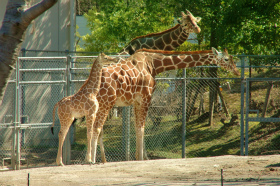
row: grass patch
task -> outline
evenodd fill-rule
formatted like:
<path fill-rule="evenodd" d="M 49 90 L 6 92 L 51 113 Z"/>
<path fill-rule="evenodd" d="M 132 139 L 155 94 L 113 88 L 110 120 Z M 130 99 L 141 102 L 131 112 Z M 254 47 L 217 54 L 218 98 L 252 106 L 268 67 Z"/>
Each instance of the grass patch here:
<path fill-rule="evenodd" d="M 207 108 L 205 112 L 202 116 L 192 115 L 188 123 L 186 123 L 186 157 L 203 157 L 225 155 L 240 155 L 240 125 L 224 125 L 230 122 L 231 117 L 226 117 L 222 111 L 214 114 L 214 125 L 209 127 L 208 123 Z M 178 120 L 175 114 L 168 114 L 163 117 L 161 121 L 156 127 L 151 118 L 147 117 L 145 132 L 145 145 L 147 150 L 147 154 L 150 159 L 169 158 L 181 158 L 182 142 L 182 121 Z M 269 123 L 249 122 L 249 155 L 279 154 L 280 150 L 280 136 L 279 132 L 280 128 L 280 123 Z M 104 139 L 106 154 L 110 160 L 123 159 L 125 152 L 122 121 L 121 117 L 109 120 L 104 126 Z M 237 80 L 231 83 L 231 90 L 224 89 L 222 93 L 228 109 L 230 113 L 237 115 L 240 122 L 241 94 L 240 96 L 241 87 L 240 89 L 241 81 Z M 262 104 L 264 101 L 268 86 L 267 82 L 253 82 L 251 85 L 251 95 L 256 104 L 256 108 L 261 114 Z M 84 150 L 86 142 L 86 132 L 85 123 L 76 127 L 76 142 L 78 145 L 77 149 Z M 135 138 L 134 119 L 132 115 L 131 122 L 129 143 L 131 159 L 134 159 L 135 147 Z M 280 81 L 275 83 L 270 99 L 273 99 L 276 105 L 280 106 Z M 252 77 L 279 77 L 279 71 L 263 71 L 252 74 Z M 273 107 L 269 105 L 267 110 L 266 117 L 279 117 L 280 114 Z M 250 117 L 256 117 L 256 113 L 250 113 Z M 209 100 L 209 96 L 205 96 L 205 102 Z M 221 122 L 221 118 L 225 118 L 225 122 Z M 195 107 L 199 104 L 197 100 Z"/>

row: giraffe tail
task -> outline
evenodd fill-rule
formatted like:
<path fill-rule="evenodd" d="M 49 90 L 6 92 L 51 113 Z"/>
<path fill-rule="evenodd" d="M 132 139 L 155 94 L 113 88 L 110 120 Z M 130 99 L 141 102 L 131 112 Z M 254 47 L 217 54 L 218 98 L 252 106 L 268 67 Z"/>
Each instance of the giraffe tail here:
<path fill-rule="evenodd" d="M 51 128 L 51 133 L 54 135 L 53 129 L 55 120 L 56 107 L 57 108 L 60 102 L 60 101 L 56 103 L 53 109 L 53 120 Z"/>

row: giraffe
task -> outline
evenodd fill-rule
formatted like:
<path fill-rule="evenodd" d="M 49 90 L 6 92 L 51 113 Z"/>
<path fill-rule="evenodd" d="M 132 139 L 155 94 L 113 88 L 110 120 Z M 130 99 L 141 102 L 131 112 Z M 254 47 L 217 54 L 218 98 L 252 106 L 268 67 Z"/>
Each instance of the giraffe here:
<path fill-rule="evenodd" d="M 130 55 L 134 54 L 136 50 L 144 48 L 149 49 L 153 49 L 170 51 L 175 49 L 185 42 L 188 38 L 191 32 L 192 33 L 200 33 L 200 28 L 197 24 L 202 19 L 199 17 L 194 17 L 190 11 L 186 10 L 186 14 L 183 12 L 181 12 L 182 20 L 178 20 L 179 24 L 178 24 L 171 28 L 167 30 L 157 33 L 152 33 L 147 35 L 141 36 L 139 36 L 130 41 L 130 43 L 123 48 L 118 54 L 121 55 Z M 102 152 L 101 154 L 102 158 L 102 162 L 105 163 L 103 160 L 106 159 L 104 154 Z M 102 136 L 103 132 L 100 136 L 100 144 L 102 144 L 103 144 Z M 101 145 L 100 145 L 101 149 L 105 148 Z M 114 60 L 119 59 L 117 56 Z"/>
<path fill-rule="evenodd" d="M 147 113 L 155 87 L 155 76 L 160 73 L 165 71 L 211 64 L 218 64 L 224 69 L 232 71 L 236 75 L 240 75 L 233 61 L 233 57 L 225 50 L 222 52 L 218 52 L 214 47 L 212 50 L 204 51 L 185 52 L 163 51 L 147 49 L 141 49 L 128 58 L 124 59 L 120 58 L 117 64 L 102 68 L 102 73 L 100 89 L 97 95 L 97 99 L 99 103 L 99 107 L 93 129 L 92 148 L 97 149 L 97 142 L 99 135 L 109 111 L 114 105 L 119 106 L 126 106 L 133 105 L 135 114 L 136 147 L 136 160 L 143 160 L 143 146 L 144 134 L 145 120 Z M 96 154 L 93 154 L 93 160 L 95 162 Z"/>
<path fill-rule="evenodd" d="M 114 59 L 102 53 L 97 57 L 97 58 L 92 66 L 89 77 L 76 94 L 66 97 L 65 97 L 55 104 L 53 111 L 53 123 L 51 129 L 53 135 L 53 130 L 55 118 L 56 108 L 58 108 L 58 115 L 60 122 L 61 127 L 59 133 L 59 144 L 56 162 L 58 166 L 59 165 L 63 166 L 62 157 L 62 148 L 65 137 L 74 119 L 85 116 L 86 117 L 87 133 L 87 151 L 85 161 L 91 164 L 92 160 L 92 153 L 95 153 L 93 148 L 91 152 L 91 143 L 93 127 L 93 124 L 95 120 L 97 111 L 99 106 L 98 101 L 96 98 L 97 93 L 98 93 L 101 82 L 101 74 L 102 64 L 114 62 Z"/>
<path fill-rule="evenodd" d="M 118 54 L 121 55 L 132 55 L 136 50 L 144 48 L 149 49 L 163 50 L 170 51 L 175 49 L 187 40 L 191 32 L 192 33 L 200 33 L 200 27 L 196 24 L 202 19 L 199 17 L 194 17 L 190 11 L 186 10 L 186 15 L 183 11 L 182 13 L 181 11 L 182 19 L 179 24 L 169 29 L 162 32 L 149 34 L 147 35 L 137 37 L 130 41 L 130 43 L 121 50 Z"/>

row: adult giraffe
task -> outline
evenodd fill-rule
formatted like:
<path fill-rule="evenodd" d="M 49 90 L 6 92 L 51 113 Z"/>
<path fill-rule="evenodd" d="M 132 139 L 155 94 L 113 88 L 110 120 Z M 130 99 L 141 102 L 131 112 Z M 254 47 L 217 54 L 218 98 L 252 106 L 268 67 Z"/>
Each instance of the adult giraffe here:
<path fill-rule="evenodd" d="M 142 36 L 139 36 L 131 40 L 129 44 L 124 47 L 118 54 L 121 55 L 130 55 L 134 54 L 136 50 L 145 48 L 148 49 L 152 49 L 170 51 L 175 49 L 185 42 L 188 38 L 191 33 L 200 33 L 201 29 L 200 28 L 197 24 L 202 19 L 199 17 L 194 17 L 192 13 L 190 11 L 186 10 L 186 15 L 182 10 L 181 15 L 181 20 L 178 20 L 179 22 L 180 23 L 171 28 L 167 30 L 157 33 L 153 33 Z M 100 143 L 101 149 L 104 149 L 102 136 L 103 132 L 102 132 L 100 136 Z M 106 162 L 105 154 L 101 152 L 102 162 Z"/>
<path fill-rule="evenodd" d="M 99 103 L 99 107 L 93 129 L 93 135 L 92 148 L 94 152 L 92 160 L 95 161 L 96 156 L 97 140 L 109 111 L 114 105 L 119 106 L 126 106 L 133 105 L 135 113 L 136 143 L 136 160 L 143 160 L 143 146 L 144 134 L 145 120 L 151 100 L 152 94 L 155 88 L 155 76 L 160 73 L 165 71 L 211 64 L 217 64 L 226 69 L 232 71 L 236 75 L 240 75 L 233 61 L 233 57 L 227 54 L 229 53 L 225 49 L 222 53 L 213 48 L 211 50 L 205 51 L 183 52 L 164 51 L 143 49 L 138 51 L 127 59 L 120 58 L 117 64 L 106 67 L 102 69 L 102 73 L 100 89 L 97 98 Z"/>
<path fill-rule="evenodd" d="M 132 55 L 136 50 L 145 48 L 148 49 L 153 49 L 160 50 L 171 51 L 175 49 L 186 41 L 191 33 L 200 33 L 200 27 L 196 24 L 202 19 L 199 17 L 194 17 L 190 11 L 186 10 L 186 14 L 183 12 L 181 12 L 182 18 L 182 20 L 180 20 L 180 23 L 173 27 L 169 29 L 162 32 L 149 34 L 147 35 L 137 37 L 130 41 L 130 43 L 123 48 L 119 53 L 121 55 Z"/>
<path fill-rule="evenodd" d="M 85 161 L 89 163 L 96 161 L 92 159 L 92 156 L 95 152 L 91 150 L 92 133 L 93 129 L 93 124 L 95 120 L 97 111 L 99 106 L 96 96 L 98 94 L 101 82 L 101 71 L 103 64 L 106 64 L 114 62 L 114 59 L 101 53 L 97 58 L 92 66 L 90 74 L 87 80 L 82 86 L 77 93 L 71 96 L 65 97 L 55 104 L 53 111 L 53 123 L 51 129 L 53 135 L 53 127 L 54 125 L 56 108 L 58 108 L 58 115 L 60 122 L 61 127 L 59 133 L 59 144 L 56 162 L 58 166 L 59 165 L 63 166 L 62 157 L 62 148 L 65 137 L 71 125 L 75 118 L 86 116 L 87 134 L 87 143 L 88 143 L 86 156 Z M 101 161 L 106 161 L 105 159 Z M 104 154 L 104 150 L 102 153 Z M 103 146 L 103 144 L 100 145 Z"/>

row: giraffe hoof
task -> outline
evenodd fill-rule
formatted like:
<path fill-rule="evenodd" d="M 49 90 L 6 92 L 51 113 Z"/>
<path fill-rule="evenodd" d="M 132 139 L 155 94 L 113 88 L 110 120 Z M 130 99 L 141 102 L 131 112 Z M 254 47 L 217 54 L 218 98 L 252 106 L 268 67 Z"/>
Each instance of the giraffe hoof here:
<path fill-rule="evenodd" d="M 82 164 L 85 165 L 94 165 L 96 163 L 92 162 L 88 162 L 88 161 Z"/>
<path fill-rule="evenodd" d="M 58 165 L 56 166 L 63 166 L 65 165 L 61 162 L 56 164 Z"/>
<path fill-rule="evenodd" d="M 96 163 L 90 160 L 85 160 L 85 163 L 83 164 L 87 164 L 92 165 Z"/>

